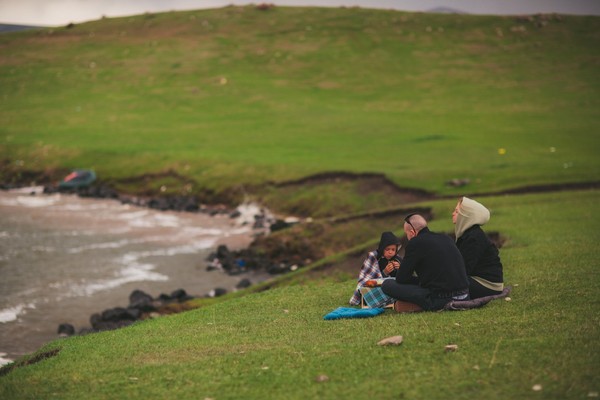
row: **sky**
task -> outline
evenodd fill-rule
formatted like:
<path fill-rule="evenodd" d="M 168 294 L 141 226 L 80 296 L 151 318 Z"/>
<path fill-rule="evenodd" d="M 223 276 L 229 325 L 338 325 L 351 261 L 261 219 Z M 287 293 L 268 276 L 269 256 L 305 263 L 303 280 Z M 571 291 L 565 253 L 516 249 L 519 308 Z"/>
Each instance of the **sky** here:
<path fill-rule="evenodd" d="M 238 5 L 269 3 L 278 6 L 320 6 L 327 7 L 356 6 L 367 8 L 393 9 L 407 11 L 426 11 L 440 7 L 450 8 L 473 14 L 515 14 L 556 13 L 580 15 L 600 15 L 600 0 L 265 0 L 244 1 L 240 0 L 0 0 L 0 23 L 24 25 L 47 26 L 57 26 L 99 19 L 103 17 L 119 17 L 154 12 L 177 11 L 223 7 L 231 4 Z"/>

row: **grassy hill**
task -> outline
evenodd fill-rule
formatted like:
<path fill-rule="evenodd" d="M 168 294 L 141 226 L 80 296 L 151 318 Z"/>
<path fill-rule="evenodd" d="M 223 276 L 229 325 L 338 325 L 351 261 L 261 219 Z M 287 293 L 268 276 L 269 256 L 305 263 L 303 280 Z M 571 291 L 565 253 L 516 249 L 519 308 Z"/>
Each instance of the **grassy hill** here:
<path fill-rule="evenodd" d="M 42 27 L 37 26 L 26 25 L 8 24 L 0 23 L 0 34 L 4 33 L 20 31 L 25 30 L 38 29 Z"/>
<path fill-rule="evenodd" d="M 512 301 L 496 301 L 477 311 L 398 315 L 391 312 L 366 320 L 323 321 L 324 314 L 348 302 L 356 280 L 341 267 L 371 246 L 383 228 L 401 232 L 401 207 L 430 209 L 432 230 L 450 231 L 450 215 L 459 194 L 487 193 L 529 186 L 599 181 L 599 18 L 564 16 L 500 17 L 426 14 L 352 8 L 258 8 L 250 6 L 100 20 L 70 27 L 0 35 L 0 181 L 54 180 L 73 167 L 94 167 L 103 182 L 130 193 L 192 194 L 207 200 L 232 202 L 251 197 L 280 212 L 319 217 L 310 227 L 283 231 L 292 246 L 309 236 L 329 245 L 315 264 L 284 276 L 267 291 L 254 289 L 199 303 L 197 310 L 135 324 L 125 329 L 56 341 L 0 371 L 0 398 L 291 398 L 449 398 L 568 399 L 598 397 L 599 347 L 597 251 L 600 195 L 598 189 L 485 197 L 482 201 L 493 211 L 486 230 L 500 232 L 506 241 L 501 250 L 507 284 L 513 285 Z M 376 341 L 391 335 L 405 336 L 400 347 L 381 348 Z M 459 188 L 445 185 L 452 178 L 469 178 L 469 184 Z M 400 186 L 436 193 L 437 199 L 420 192 L 401 191 Z M 458 344 L 458 352 L 444 353 L 446 344 Z M 327 275 L 314 272 L 326 264 Z"/>
<path fill-rule="evenodd" d="M 600 164 L 596 152 L 599 143 L 598 48 L 600 41 L 600 18 L 550 15 L 527 18 L 457 15 L 421 14 L 351 8 L 273 8 L 262 11 L 250 6 L 100 20 L 70 27 L 2 35 L 0 66 L 0 157 L 5 160 L 3 180 L 9 180 L 25 171 L 48 171 L 56 180 L 67 168 L 93 167 L 101 178 L 124 191 L 136 192 L 141 184 L 124 184 L 119 180 L 148 173 L 172 172 L 191 180 L 166 179 L 150 189 L 167 186 L 167 193 L 219 194 L 233 203 L 248 194 L 286 212 L 289 199 L 302 203 L 299 194 L 280 193 L 264 185 L 268 182 L 283 182 L 325 172 L 382 173 L 397 185 L 448 194 L 486 192 L 527 185 L 597 180 Z M 470 186 L 459 189 L 446 187 L 446 180 L 469 178 Z M 340 191 L 338 198 L 355 197 L 357 193 Z M 374 204 L 364 204 L 350 211 L 370 209 Z"/>

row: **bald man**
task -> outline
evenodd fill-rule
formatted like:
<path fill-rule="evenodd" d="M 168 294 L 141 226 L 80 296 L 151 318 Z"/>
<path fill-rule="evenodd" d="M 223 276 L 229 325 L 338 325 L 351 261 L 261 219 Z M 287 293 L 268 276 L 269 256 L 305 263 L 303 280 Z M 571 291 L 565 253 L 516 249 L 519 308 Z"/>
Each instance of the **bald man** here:
<path fill-rule="evenodd" d="M 419 308 L 428 311 L 440 310 L 449 302 L 453 300 L 465 300 L 469 298 L 469 284 L 463 259 L 452 239 L 447 235 L 435 233 L 429 230 L 425 218 L 418 214 L 410 214 L 405 218 L 404 231 L 409 241 L 405 250 L 405 256 L 397 272 L 396 279 L 385 280 L 382 286 L 383 292 L 389 296 L 398 300 L 395 305 L 396 311 L 420 311 Z M 419 307 L 413 307 L 405 302 L 415 304 Z"/>

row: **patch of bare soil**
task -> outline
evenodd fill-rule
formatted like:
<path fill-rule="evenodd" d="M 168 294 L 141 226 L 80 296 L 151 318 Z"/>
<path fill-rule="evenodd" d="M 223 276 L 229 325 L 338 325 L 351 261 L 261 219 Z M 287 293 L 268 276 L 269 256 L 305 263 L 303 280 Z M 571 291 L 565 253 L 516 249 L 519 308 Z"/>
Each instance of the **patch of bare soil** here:
<path fill-rule="evenodd" d="M 7 189 L 28 186 L 33 186 L 51 184 L 59 182 L 63 177 L 67 175 L 70 171 L 66 169 L 47 168 L 43 170 L 32 170 L 21 167 L 13 161 L 8 159 L 0 160 L 0 189 Z"/>
<path fill-rule="evenodd" d="M 272 182 L 254 191 L 263 205 L 284 215 L 291 215 L 304 218 L 337 218 L 350 215 L 367 214 L 374 210 L 401 208 L 406 208 L 410 204 L 427 199 L 433 199 L 434 195 L 423 190 L 400 188 L 383 175 L 371 173 L 358 174 L 342 172 L 332 172 L 313 175 L 296 180 L 282 182 Z"/>
<path fill-rule="evenodd" d="M 411 188 L 404 188 L 397 185 L 382 174 L 372 173 L 327 172 L 309 176 L 296 180 L 287 181 L 278 183 L 272 183 L 272 185 L 278 188 L 297 187 L 304 187 L 314 185 L 338 185 L 343 182 L 360 182 L 360 187 L 365 194 L 371 191 L 377 191 L 392 192 L 401 195 L 406 203 L 411 203 L 440 198 L 448 198 L 457 197 L 456 195 L 448 196 L 440 196 L 424 190 Z M 537 185 L 531 185 L 498 191 L 490 192 L 469 192 L 466 190 L 464 195 L 468 197 L 472 196 L 477 197 L 494 196 L 506 194 L 518 194 L 537 193 L 572 190 L 591 189 L 600 189 L 600 181 L 585 182 L 564 183 Z"/>
<path fill-rule="evenodd" d="M 405 202 L 415 202 L 433 198 L 436 196 L 424 190 L 407 188 L 402 188 L 398 186 L 382 174 L 374 173 L 327 172 L 326 172 L 309 176 L 296 180 L 287 181 L 273 184 L 273 186 L 280 188 L 295 187 L 310 185 L 337 185 L 343 182 L 358 182 L 360 190 L 364 193 L 368 193 L 372 191 L 394 192 L 403 195 Z"/>
<path fill-rule="evenodd" d="M 467 197 L 471 196 L 474 197 L 485 197 L 509 194 L 521 194 L 538 193 L 562 191 L 569 191 L 589 189 L 600 189 L 600 181 L 592 181 L 590 182 L 562 183 L 556 184 L 534 185 L 530 185 L 516 188 L 493 192 L 486 192 L 470 194 L 466 194 Z"/>
<path fill-rule="evenodd" d="M 56 356 L 60 351 L 60 347 L 55 349 L 51 350 L 35 354 L 35 355 L 30 358 L 13 363 L 3 366 L 0 370 L 0 376 L 4 376 L 16 368 L 22 367 L 34 364 L 44 360 Z"/>

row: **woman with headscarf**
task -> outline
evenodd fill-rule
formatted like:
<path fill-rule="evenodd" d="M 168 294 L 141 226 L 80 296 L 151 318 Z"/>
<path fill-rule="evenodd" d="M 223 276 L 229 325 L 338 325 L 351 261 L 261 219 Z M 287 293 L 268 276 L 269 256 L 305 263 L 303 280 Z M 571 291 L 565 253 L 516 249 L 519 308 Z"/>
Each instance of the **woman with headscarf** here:
<path fill-rule="evenodd" d="M 463 196 L 459 201 L 452 215 L 453 222 L 455 227 L 456 244 L 464 260 L 469 280 L 469 290 L 471 299 L 501 294 L 504 288 L 503 279 L 503 269 L 498 250 L 480 227 L 490 220 L 490 213 L 488 209 L 478 202 Z"/>

